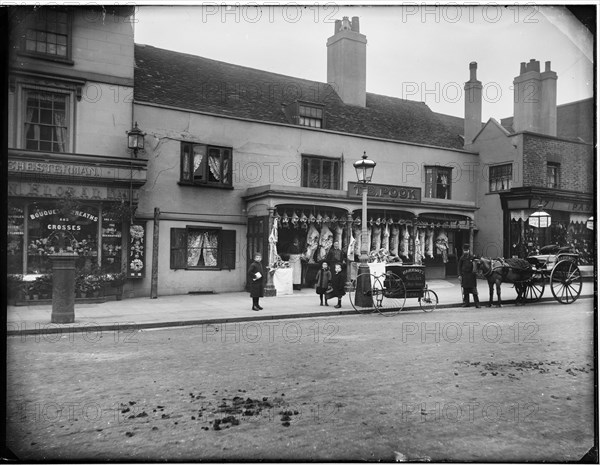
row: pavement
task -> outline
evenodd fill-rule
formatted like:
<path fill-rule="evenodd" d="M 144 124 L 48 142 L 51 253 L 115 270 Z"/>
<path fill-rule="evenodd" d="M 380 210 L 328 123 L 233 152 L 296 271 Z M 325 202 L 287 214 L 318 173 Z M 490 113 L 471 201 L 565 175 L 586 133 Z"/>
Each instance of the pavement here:
<path fill-rule="evenodd" d="M 53 334 L 66 332 L 113 331 L 128 331 L 150 328 L 172 327 L 249 321 L 323 317 L 347 315 L 357 315 L 346 295 L 343 299 L 342 308 L 334 309 L 335 301 L 328 306 L 320 306 L 318 297 L 313 289 L 306 288 L 289 295 L 261 298 L 261 304 L 264 309 L 257 312 L 251 310 L 251 300 L 247 292 L 238 292 L 217 294 L 160 296 L 155 299 L 144 297 L 98 303 L 77 302 L 75 306 L 75 322 L 68 324 L 51 323 L 52 305 L 7 306 L 7 335 L 12 336 L 35 334 Z M 435 311 L 462 307 L 460 285 L 457 279 L 429 280 L 426 285 L 438 294 L 439 303 Z M 502 287 L 502 300 L 504 305 L 514 305 L 516 293 L 512 285 L 505 283 Z M 485 281 L 479 280 L 478 289 L 483 312 L 488 301 L 488 287 Z M 579 299 L 594 297 L 594 282 L 584 281 Z M 421 311 L 418 299 L 407 299 L 403 312 Z M 547 285 L 541 302 L 556 301 Z"/>

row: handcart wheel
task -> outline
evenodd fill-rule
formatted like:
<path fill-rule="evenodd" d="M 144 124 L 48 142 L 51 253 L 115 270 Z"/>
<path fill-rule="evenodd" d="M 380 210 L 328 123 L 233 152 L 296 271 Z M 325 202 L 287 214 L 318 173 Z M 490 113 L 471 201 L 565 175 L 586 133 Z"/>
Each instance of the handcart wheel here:
<path fill-rule="evenodd" d="M 376 298 L 374 298 L 373 287 L 374 289 L 377 280 L 376 276 L 369 273 L 359 273 L 355 279 L 351 281 L 350 291 L 348 292 L 350 303 L 357 312 L 365 314 L 375 311 L 376 305 Z"/>
<path fill-rule="evenodd" d="M 550 284 L 552 293 L 556 300 L 564 304 L 570 304 L 577 300 L 581 292 L 582 286 L 582 279 L 580 271 L 577 265 L 572 260 L 562 260 L 555 265 L 550 276 Z"/>
<path fill-rule="evenodd" d="M 391 272 L 387 272 L 386 274 L 378 277 L 378 282 L 375 287 L 374 292 L 374 300 L 376 300 L 376 308 L 379 313 L 385 316 L 395 316 L 403 309 L 406 301 L 406 291 L 405 284 L 399 276 Z"/>
<path fill-rule="evenodd" d="M 424 312 L 430 312 L 434 310 L 437 306 L 438 302 L 438 297 L 434 290 L 425 289 L 423 292 L 423 296 L 419 299 L 419 301 L 421 308 Z"/>
<path fill-rule="evenodd" d="M 526 302 L 538 302 L 542 297 L 544 292 L 545 286 L 545 278 L 543 274 L 536 271 L 532 275 L 530 280 L 525 283 L 525 298 Z"/>

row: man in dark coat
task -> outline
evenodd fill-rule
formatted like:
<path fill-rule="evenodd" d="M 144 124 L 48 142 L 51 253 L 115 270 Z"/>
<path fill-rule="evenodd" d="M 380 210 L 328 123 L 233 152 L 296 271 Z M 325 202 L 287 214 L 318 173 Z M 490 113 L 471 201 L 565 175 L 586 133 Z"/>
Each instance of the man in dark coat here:
<path fill-rule="evenodd" d="M 463 255 L 458 259 L 457 272 L 463 293 L 463 307 L 470 307 L 470 294 L 473 294 L 473 298 L 476 308 L 480 308 L 478 296 L 476 274 L 473 267 L 473 255 L 471 254 L 469 245 L 465 244 L 463 247 Z"/>
<path fill-rule="evenodd" d="M 253 301 L 252 310 L 257 311 L 264 309 L 259 304 L 259 298 L 264 296 L 264 290 L 265 270 L 261 263 L 262 257 L 261 253 L 256 253 L 254 257 L 254 261 L 250 266 L 247 273 L 247 278 L 249 285 L 250 295 Z"/>
<path fill-rule="evenodd" d="M 337 263 L 344 265 L 345 260 L 343 259 L 345 258 L 342 250 L 341 250 L 339 241 L 334 241 L 332 248 L 329 251 L 326 257 L 325 261 L 326 261 L 334 266 Z"/>

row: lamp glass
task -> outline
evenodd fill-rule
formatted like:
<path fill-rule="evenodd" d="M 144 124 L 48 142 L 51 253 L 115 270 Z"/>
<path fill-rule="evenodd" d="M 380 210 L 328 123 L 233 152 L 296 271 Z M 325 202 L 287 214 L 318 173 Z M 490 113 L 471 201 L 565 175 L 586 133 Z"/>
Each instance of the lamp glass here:
<path fill-rule="evenodd" d="M 144 138 L 145 134 L 138 128 L 137 121 L 134 126 L 128 133 L 128 149 L 144 149 Z"/>
<path fill-rule="evenodd" d="M 545 228 L 551 226 L 551 215 L 546 212 L 542 210 L 543 211 L 537 211 L 530 215 L 528 222 L 530 226 L 538 228 Z"/>

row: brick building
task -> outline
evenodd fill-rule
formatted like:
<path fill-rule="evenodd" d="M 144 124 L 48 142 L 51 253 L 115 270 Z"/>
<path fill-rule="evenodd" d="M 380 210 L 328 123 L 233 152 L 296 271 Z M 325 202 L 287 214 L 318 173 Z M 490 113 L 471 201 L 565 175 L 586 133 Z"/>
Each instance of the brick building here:
<path fill-rule="evenodd" d="M 514 80 L 515 92 L 514 117 L 502 119 L 502 125 L 491 118 L 466 147 L 478 153 L 482 169 L 478 191 L 478 208 L 476 222 L 479 228 L 476 244 L 476 252 L 490 256 L 526 256 L 536 252 L 542 246 L 554 244 L 570 246 L 581 254 L 583 263 L 591 263 L 594 257 L 593 232 L 586 227 L 587 219 L 594 215 L 593 195 L 595 183 L 593 135 L 593 100 L 589 99 L 560 106 L 556 106 L 556 81 L 558 77 L 550 68 L 550 62 L 546 62 L 544 71 L 540 73 L 540 63 L 534 59 L 527 63 L 522 63 L 520 73 Z M 546 228 L 535 228 L 528 224 L 528 217 L 541 207 L 551 215 L 551 226 Z"/>

